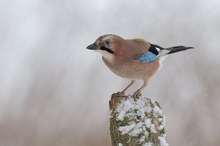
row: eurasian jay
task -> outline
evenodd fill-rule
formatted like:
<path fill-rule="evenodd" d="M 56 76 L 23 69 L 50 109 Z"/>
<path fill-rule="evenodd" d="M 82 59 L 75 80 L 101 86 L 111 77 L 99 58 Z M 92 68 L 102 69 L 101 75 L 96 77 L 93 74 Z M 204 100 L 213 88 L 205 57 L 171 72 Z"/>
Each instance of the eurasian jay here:
<path fill-rule="evenodd" d="M 138 98 L 141 94 L 141 92 L 147 85 L 149 81 L 155 73 L 160 69 L 161 63 L 164 58 L 170 54 L 189 49 L 191 49 L 194 47 L 177 46 L 173 47 L 165 48 L 159 46 L 148 42 L 142 39 L 124 39 L 119 36 L 111 34 L 106 34 L 108 35 L 103 35 L 99 37 L 95 42 L 87 47 L 87 49 L 92 50 L 96 50 L 102 54 L 102 59 L 107 66 L 112 72 L 121 77 L 131 80 L 130 84 L 124 89 L 119 93 L 124 96 L 126 90 L 134 84 L 136 80 L 143 80 L 144 82 L 143 84 L 133 95 L 134 98 Z"/>

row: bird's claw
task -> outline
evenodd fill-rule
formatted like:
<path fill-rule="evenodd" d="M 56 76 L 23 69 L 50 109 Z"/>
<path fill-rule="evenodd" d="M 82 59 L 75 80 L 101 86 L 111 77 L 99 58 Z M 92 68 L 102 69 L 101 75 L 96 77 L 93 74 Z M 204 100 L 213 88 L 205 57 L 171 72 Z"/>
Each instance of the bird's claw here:
<path fill-rule="evenodd" d="M 118 92 L 113 94 L 115 95 L 113 96 L 125 96 L 125 93 L 123 92 Z"/>
<path fill-rule="evenodd" d="M 141 93 L 138 89 L 135 93 L 134 91 L 133 98 L 135 98 L 136 99 L 140 97 L 141 95 Z"/>

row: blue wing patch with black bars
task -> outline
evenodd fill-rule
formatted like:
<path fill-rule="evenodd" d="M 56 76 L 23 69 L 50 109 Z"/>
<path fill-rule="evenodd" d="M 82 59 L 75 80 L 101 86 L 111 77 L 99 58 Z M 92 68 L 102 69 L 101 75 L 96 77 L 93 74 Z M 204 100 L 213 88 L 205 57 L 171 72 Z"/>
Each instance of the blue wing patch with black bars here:
<path fill-rule="evenodd" d="M 143 62 L 151 62 L 156 60 L 157 59 L 156 55 L 151 52 L 146 52 L 148 53 L 144 54 L 137 59 L 138 61 Z"/>

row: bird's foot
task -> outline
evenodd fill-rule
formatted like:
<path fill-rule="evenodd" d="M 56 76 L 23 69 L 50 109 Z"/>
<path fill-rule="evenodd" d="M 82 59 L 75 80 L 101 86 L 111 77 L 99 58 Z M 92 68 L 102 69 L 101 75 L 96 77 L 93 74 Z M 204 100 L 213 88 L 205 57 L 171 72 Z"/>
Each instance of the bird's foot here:
<path fill-rule="evenodd" d="M 112 94 L 115 96 L 126 96 L 124 92 L 118 92 L 116 93 Z"/>
<path fill-rule="evenodd" d="M 141 95 L 141 94 L 140 90 L 136 90 L 138 91 L 134 92 L 133 97 L 134 99 L 138 99 Z"/>

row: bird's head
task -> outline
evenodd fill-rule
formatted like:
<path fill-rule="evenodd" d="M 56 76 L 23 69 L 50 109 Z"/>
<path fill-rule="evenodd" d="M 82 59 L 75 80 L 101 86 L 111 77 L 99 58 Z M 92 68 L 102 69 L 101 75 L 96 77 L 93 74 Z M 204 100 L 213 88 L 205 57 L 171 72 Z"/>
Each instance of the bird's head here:
<path fill-rule="evenodd" d="M 108 35 L 103 35 L 97 38 L 95 42 L 92 44 L 86 47 L 88 48 L 86 49 L 98 51 L 99 52 L 105 57 L 111 56 L 120 55 L 120 47 L 121 49 L 124 41 L 124 39 L 119 36 L 111 34 L 106 34 Z"/>

